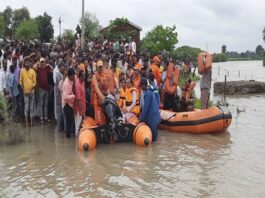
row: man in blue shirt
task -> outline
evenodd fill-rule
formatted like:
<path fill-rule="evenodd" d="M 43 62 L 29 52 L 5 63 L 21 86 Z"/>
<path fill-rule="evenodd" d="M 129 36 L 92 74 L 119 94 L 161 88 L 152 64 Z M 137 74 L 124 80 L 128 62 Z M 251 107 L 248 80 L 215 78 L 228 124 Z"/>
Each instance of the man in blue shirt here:
<path fill-rule="evenodd" d="M 157 139 L 158 132 L 157 131 L 157 127 L 161 120 L 159 111 L 159 107 L 157 101 L 153 92 L 148 86 L 147 80 L 146 78 L 142 78 L 140 84 L 143 91 L 144 97 L 144 105 L 143 103 L 142 111 L 139 118 L 141 122 L 145 122 L 150 128 L 152 132 L 153 140 L 154 141 L 158 140 Z"/>

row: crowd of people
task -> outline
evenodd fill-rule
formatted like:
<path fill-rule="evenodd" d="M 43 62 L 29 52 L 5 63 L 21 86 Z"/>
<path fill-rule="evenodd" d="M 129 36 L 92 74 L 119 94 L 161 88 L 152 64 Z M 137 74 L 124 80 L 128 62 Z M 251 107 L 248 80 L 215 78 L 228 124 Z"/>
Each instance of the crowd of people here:
<path fill-rule="evenodd" d="M 179 79 L 181 75 L 189 76 L 191 64 L 187 62 L 183 66 L 169 57 L 162 54 L 151 55 L 143 52 L 139 55 L 134 41 L 127 42 L 123 41 L 111 42 L 106 39 L 102 42 L 96 40 L 87 42 L 82 50 L 78 39 L 73 46 L 62 42 L 54 44 L 29 43 L 20 41 L 12 42 L 3 42 L 0 46 L 0 92 L 10 104 L 10 111 L 14 120 L 19 119 L 19 115 L 25 118 L 26 125 L 32 125 L 38 122 L 45 123 L 56 119 L 59 131 L 65 131 L 68 139 L 73 132 L 76 136 L 81 122 L 85 116 L 92 116 L 98 125 L 106 125 L 106 119 L 102 105 L 106 97 L 114 98 L 117 102 L 123 115 L 124 123 L 136 116 L 141 121 L 147 123 L 152 130 L 154 142 L 157 138 L 157 126 L 160 121 L 159 108 L 170 109 L 176 112 L 183 111 L 192 111 L 194 102 L 193 89 L 196 83 L 187 78 L 183 86 L 179 87 Z M 202 79 L 206 82 L 201 84 L 204 98 L 203 108 L 207 108 L 208 101 L 207 96 L 210 85 L 208 75 Z"/>

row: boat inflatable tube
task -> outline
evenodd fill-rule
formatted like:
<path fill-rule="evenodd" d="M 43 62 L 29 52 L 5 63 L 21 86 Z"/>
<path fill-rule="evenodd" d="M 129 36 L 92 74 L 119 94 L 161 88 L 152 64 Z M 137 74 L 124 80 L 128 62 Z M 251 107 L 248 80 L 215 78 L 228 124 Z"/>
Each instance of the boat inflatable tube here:
<path fill-rule="evenodd" d="M 79 151 L 85 151 L 94 150 L 96 147 L 96 135 L 93 129 L 85 128 L 84 128 L 80 130 L 78 138 L 78 147 Z"/>
<path fill-rule="evenodd" d="M 133 140 L 136 145 L 141 146 L 147 146 L 152 143 L 152 133 L 150 128 L 144 123 L 140 123 L 135 129 L 133 135 Z"/>
<path fill-rule="evenodd" d="M 160 129 L 165 129 L 172 132 L 179 133 L 190 133 L 195 134 L 212 133 L 224 131 L 229 127 L 232 121 L 232 115 L 227 107 L 221 106 L 223 107 L 212 107 L 208 109 L 202 110 L 198 110 L 187 112 L 175 112 L 164 110 L 160 110 L 161 122 L 159 126 Z"/>

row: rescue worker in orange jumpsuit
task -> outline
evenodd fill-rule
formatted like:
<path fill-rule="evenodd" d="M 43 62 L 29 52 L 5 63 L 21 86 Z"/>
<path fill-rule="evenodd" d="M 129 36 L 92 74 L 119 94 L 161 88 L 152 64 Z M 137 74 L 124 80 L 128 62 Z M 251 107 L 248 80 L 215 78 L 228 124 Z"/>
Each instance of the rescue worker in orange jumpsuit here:
<path fill-rule="evenodd" d="M 157 83 L 158 88 L 160 87 L 162 80 L 162 79 L 160 71 L 160 65 L 161 61 L 159 57 L 158 56 L 154 56 L 152 62 L 151 66 L 150 64 L 150 69 L 151 69 L 154 75 L 155 79 Z"/>
<path fill-rule="evenodd" d="M 105 99 L 106 92 L 108 92 L 108 87 L 107 78 L 103 71 L 103 62 L 100 60 L 99 60 L 96 65 L 96 71 L 92 77 L 92 82 L 91 86 L 92 92 L 92 103 L 94 107 L 95 115 L 95 120 L 96 124 L 101 125 L 107 124 L 106 123 L 106 118 L 103 110 L 102 105 Z"/>
<path fill-rule="evenodd" d="M 114 72 L 111 70 L 108 64 L 108 60 L 105 60 L 103 63 L 103 72 L 106 78 L 108 86 L 109 93 L 113 95 L 114 96 L 115 96 L 115 92 L 118 86 L 116 81 Z"/>

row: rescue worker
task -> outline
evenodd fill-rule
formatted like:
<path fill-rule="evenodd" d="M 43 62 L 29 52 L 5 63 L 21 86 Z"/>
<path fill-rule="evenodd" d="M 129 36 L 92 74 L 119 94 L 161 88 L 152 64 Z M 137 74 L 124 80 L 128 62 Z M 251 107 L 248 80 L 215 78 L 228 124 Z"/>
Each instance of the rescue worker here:
<path fill-rule="evenodd" d="M 182 94 L 180 102 L 182 112 L 183 111 L 193 111 L 194 109 L 194 101 L 192 93 L 195 86 L 196 85 L 195 82 L 192 82 L 191 79 L 188 79 L 185 83 L 182 88 Z"/>
<path fill-rule="evenodd" d="M 166 110 L 170 110 L 171 108 L 174 112 L 177 108 L 177 97 L 176 97 L 178 81 L 179 77 L 179 70 L 173 66 L 175 65 L 167 61 L 166 66 L 166 73 L 163 74 L 164 80 L 163 92 L 164 92 L 164 100 L 163 102 L 165 111 Z"/>
<path fill-rule="evenodd" d="M 94 107 L 94 112 L 95 122 L 100 125 L 102 125 L 106 124 L 106 118 L 103 110 L 102 105 L 105 99 L 104 92 L 108 91 L 108 87 L 107 80 L 106 76 L 103 71 L 103 61 L 99 60 L 96 65 L 96 71 L 93 76 L 92 79 L 92 87 L 91 85 L 92 93 L 92 103 Z"/>
<path fill-rule="evenodd" d="M 153 73 L 158 86 L 159 87 L 160 87 L 162 79 L 160 71 L 160 65 L 161 61 L 158 56 L 154 56 L 150 68 L 151 69 Z"/>
<path fill-rule="evenodd" d="M 118 86 L 117 87 L 117 82 L 115 78 L 115 74 L 113 72 L 109 67 L 108 61 L 106 58 L 103 62 L 103 72 L 106 78 L 108 86 L 109 93 L 113 95 L 114 96 L 115 96 L 115 92 Z"/>
<path fill-rule="evenodd" d="M 140 100 L 139 102 L 140 96 L 138 91 L 133 85 L 133 83 L 131 78 L 127 78 L 126 81 L 125 101 L 125 103 L 122 109 L 123 115 L 124 113 L 125 121 L 127 121 L 133 117 L 135 117 L 133 116 L 139 117 L 140 111 Z"/>
<path fill-rule="evenodd" d="M 126 79 L 124 78 L 122 79 L 121 80 L 121 88 L 119 90 L 119 97 L 118 104 L 120 108 L 124 108 L 123 107 L 125 103 L 125 98 L 126 84 Z"/>
<path fill-rule="evenodd" d="M 149 87 L 148 89 L 148 83 L 146 78 L 142 78 L 141 81 L 141 87 L 143 91 L 144 97 L 144 101 L 142 105 L 142 111 L 139 118 L 140 122 L 145 122 L 150 128 L 152 132 L 153 141 L 156 141 L 158 136 L 157 127 L 161 120 L 160 115 L 159 109 L 155 96 L 153 92 Z"/>

